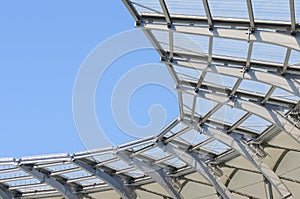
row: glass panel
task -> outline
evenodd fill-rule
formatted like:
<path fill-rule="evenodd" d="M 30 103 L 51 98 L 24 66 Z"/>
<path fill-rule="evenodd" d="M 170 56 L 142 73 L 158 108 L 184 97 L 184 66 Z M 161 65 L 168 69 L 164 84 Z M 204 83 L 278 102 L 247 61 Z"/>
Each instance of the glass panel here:
<path fill-rule="evenodd" d="M 280 46 L 264 43 L 260 43 L 256 42 L 255 44 L 254 42 L 253 49 L 251 59 L 256 60 L 260 60 L 274 62 L 283 63 L 285 58 L 286 52 L 286 48 Z"/>
<path fill-rule="evenodd" d="M 138 12 L 143 13 L 156 13 L 163 14 L 163 13 L 162 9 L 158 0 L 134 0 L 132 2 Z"/>
<path fill-rule="evenodd" d="M 217 103 L 213 101 L 201 98 L 197 98 L 196 112 L 200 115 L 203 116 L 209 112 L 214 106 L 216 106 Z"/>
<path fill-rule="evenodd" d="M 202 142 L 208 138 L 208 137 L 204 135 L 199 132 L 194 130 L 192 130 L 188 131 L 188 132 L 184 134 L 177 138 L 184 141 L 192 145 L 195 145 L 201 142 Z"/>
<path fill-rule="evenodd" d="M 174 66 L 174 68 L 177 74 L 180 79 L 185 79 L 194 81 L 198 81 L 198 80 L 202 73 L 201 71 L 189 68 L 177 66 Z"/>
<path fill-rule="evenodd" d="M 300 52 L 296 51 L 293 50 L 291 53 L 289 61 L 289 65 L 296 67 L 300 67 Z M 300 10 L 299 11 L 300 13 Z"/>
<path fill-rule="evenodd" d="M 215 120 L 223 121 L 227 123 L 233 124 L 234 123 L 243 116 L 246 112 L 242 110 L 230 107 L 231 106 L 223 106 L 210 117 L 213 119 L 217 119 Z"/>
<path fill-rule="evenodd" d="M 226 56 L 242 58 L 246 58 L 247 57 L 248 47 L 248 43 L 245 41 L 235 40 L 231 39 L 215 38 L 214 37 L 213 46 L 213 54 L 216 55 L 222 55 Z"/>
<path fill-rule="evenodd" d="M 166 0 L 166 2 L 169 12 L 171 15 L 174 14 L 189 15 L 200 16 L 206 16 L 205 14 L 205 10 L 204 10 L 202 1 L 200 0 L 187 0 L 183 1 L 179 0 Z"/>
<path fill-rule="evenodd" d="M 175 32 L 173 35 L 174 37 L 174 51 L 183 51 L 187 53 L 189 52 L 192 53 L 202 54 L 207 53 L 207 45 L 208 37 L 195 36 L 186 34 L 178 33 Z"/>
<path fill-rule="evenodd" d="M 209 0 L 209 4 L 211 12 L 214 18 L 215 17 L 221 17 L 240 18 L 248 18 L 248 14 L 246 1 L 236 0 L 225 0 L 227 1 L 221 0 Z"/>
<path fill-rule="evenodd" d="M 254 81 L 250 80 L 246 80 L 246 79 L 242 81 L 239 87 L 239 89 L 248 91 L 257 93 L 266 94 L 269 90 L 271 87 L 270 85 L 259 82 Z"/>
<path fill-rule="evenodd" d="M 286 21 L 290 21 L 290 13 L 289 0 L 252 0 L 254 15 L 255 19 L 275 20 Z"/>
<path fill-rule="evenodd" d="M 214 141 L 213 141 L 209 143 L 202 147 L 203 148 L 213 152 L 219 154 L 228 150 L 229 149 L 231 148 L 222 143 L 216 140 Z"/>
<path fill-rule="evenodd" d="M 254 131 L 261 132 L 267 128 L 267 127 L 271 125 L 271 123 L 255 115 L 251 115 L 248 119 L 243 122 L 240 126 L 241 127 L 254 130 Z"/>
<path fill-rule="evenodd" d="M 292 93 L 286 91 L 279 88 L 276 88 L 272 94 L 271 97 L 274 97 L 286 99 L 296 101 L 300 100 L 298 99 L 300 98 Z"/>

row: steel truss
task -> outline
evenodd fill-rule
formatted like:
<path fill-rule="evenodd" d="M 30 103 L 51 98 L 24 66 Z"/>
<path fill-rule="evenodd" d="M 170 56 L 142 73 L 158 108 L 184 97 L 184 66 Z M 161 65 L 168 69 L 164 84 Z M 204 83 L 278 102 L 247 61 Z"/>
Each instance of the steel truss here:
<path fill-rule="evenodd" d="M 118 197 L 129 199 L 148 197 L 169 198 L 189 198 L 185 192 L 202 193 L 207 189 L 189 190 L 189 185 L 195 183 L 200 187 L 213 187 L 215 191 L 207 191 L 207 195 L 217 198 L 232 198 L 236 195 L 247 198 L 291 198 L 299 198 L 300 176 L 292 172 L 299 167 L 300 139 L 299 119 L 300 95 L 300 64 L 291 64 L 292 54 L 300 52 L 299 24 L 296 17 L 295 0 L 289 0 L 289 21 L 262 20 L 256 18 L 253 0 L 245 0 L 248 18 L 218 17 L 213 14 L 210 0 L 200 0 L 204 12 L 202 16 L 175 14 L 169 7 L 168 0 L 157 0 L 162 11 L 158 13 L 151 13 L 157 10 L 150 7 L 150 12 L 140 11 L 139 7 L 147 8 L 143 1 L 122 0 L 136 22 L 136 26 L 142 30 L 161 56 L 161 62 L 165 64 L 173 79 L 177 89 L 180 115 L 153 137 L 138 140 L 118 146 L 73 154 L 61 154 L 46 156 L 37 156 L 18 159 L 0 159 L 0 197 L 5 199 L 16 198 L 40 198 L 63 197 L 71 199 L 84 198 L 96 198 L 109 192 L 113 192 Z M 245 58 L 215 54 L 213 49 L 217 38 L 229 39 L 247 42 L 247 54 Z M 177 50 L 175 34 L 199 35 L 208 39 L 207 52 L 191 52 L 187 50 Z M 279 46 L 285 49 L 284 59 L 279 63 L 268 60 L 257 60 L 253 58 L 255 43 Z M 247 190 L 250 185 L 246 184 L 244 189 L 235 187 L 236 182 L 242 172 L 258 175 L 264 188 L 262 196 Z M 225 106 L 246 112 L 233 122 L 223 121 L 213 116 Z M 215 74 L 237 79 L 232 87 L 225 86 L 207 81 L 206 77 L 211 74 Z M 268 86 L 267 92 L 260 93 L 242 88 L 244 81 L 258 82 Z M 250 121 L 252 116 L 256 116 L 262 121 L 269 123 L 268 127 L 260 131 L 253 128 L 249 128 L 244 124 Z M 198 113 L 199 99 L 211 100 L 214 104 L 206 114 Z M 192 79 L 177 72 L 178 67 L 202 72 L 199 77 Z M 165 45 L 168 48 L 163 48 L 161 38 L 157 38 L 155 31 L 166 31 Z M 281 168 L 292 166 L 285 163 L 292 160 L 295 167 L 282 173 Z M 294 97 L 284 97 L 275 94 L 279 89 Z M 213 150 L 215 142 L 223 144 L 227 148 Z M 162 188 L 165 193 L 147 187 L 153 184 Z M 159 150 L 163 154 L 159 159 L 153 150 Z M 72 177 L 68 174 L 77 172 L 86 174 Z M 251 168 L 243 166 L 245 162 L 251 164 Z M 204 179 L 193 179 L 194 174 Z M 185 96 L 190 96 L 191 102 L 186 101 Z M 240 161 L 239 165 L 233 164 L 236 160 Z M 102 161 L 94 157 L 102 157 Z M 270 161 L 269 156 L 275 160 Z"/>

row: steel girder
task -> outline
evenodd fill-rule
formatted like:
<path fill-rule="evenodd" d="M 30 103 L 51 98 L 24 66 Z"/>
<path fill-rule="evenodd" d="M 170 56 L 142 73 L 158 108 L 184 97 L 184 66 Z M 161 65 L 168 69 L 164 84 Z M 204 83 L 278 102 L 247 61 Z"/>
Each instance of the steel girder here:
<path fill-rule="evenodd" d="M 73 159 L 73 163 L 80 167 L 89 173 L 102 180 L 112 187 L 123 199 L 133 199 L 137 198 L 137 196 L 133 188 L 125 185 L 123 179 L 118 176 L 110 174 L 96 167 L 96 166 L 89 163 L 88 164 L 86 160 L 75 159 L 74 161 Z"/>
<path fill-rule="evenodd" d="M 150 177 L 169 193 L 172 198 L 177 199 L 182 199 L 182 197 L 178 191 L 179 190 L 176 190 L 174 186 L 175 184 L 167 175 L 163 168 L 159 167 L 160 166 L 150 164 L 135 157 L 131 157 L 131 156 L 123 152 L 119 151 L 117 151 L 115 155 L 129 164 L 131 164 L 139 170 L 143 172 Z"/>
<path fill-rule="evenodd" d="M 209 28 L 204 27 L 188 25 L 177 25 L 173 24 L 172 28 L 167 28 L 164 24 L 144 23 L 140 23 L 139 27 L 143 29 L 164 31 L 171 32 L 176 32 L 180 33 L 197 35 L 213 37 L 222 38 L 232 39 L 237 40 L 267 43 L 278 45 L 286 48 L 290 48 L 300 52 L 300 36 L 298 35 L 293 36 L 291 35 L 278 32 L 272 32 L 261 30 L 257 30 L 253 33 L 248 36 L 249 32 L 250 31 L 242 29 L 222 28 L 218 28 L 216 27 L 212 30 L 207 29 Z"/>
<path fill-rule="evenodd" d="M 269 167 L 266 163 L 264 163 L 263 159 L 255 153 L 253 149 L 248 146 L 243 140 L 240 136 L 236 135 L 233 134 L 232 136 L 228 135 L 226 131 L 218 130 L 220 129 L 215 129 L 206 125 L 202 125 L 204 129 L 203 133 L 221 142 L 230 147 L 236 151 L 241 155 L 247 159 L 257 170 L 261 172 L 264 177 L 272 184 L 282 198 L 292 198 L 292 194 L 286 186 L 276 174 Z M 201 129 L 199 125 L 199 123 L 191 123 L 189 120 L 183 119 L 182 122 L 198 131 Z"/>
<path fill-rule="evenodd" d="M 225 199 L 229 199 L 233 198 L 230 191 L 224 186 L 218 177 L 214 174 L 206 163 L 204 157 L 201 158 L 199 155 L 193 152 L 187 152 L 187 151 L 174 146 L 174 145 L 170 144 L 166 144 L 161 141 L 157 143 L 159 147 L 163 150 L 167 152 L 175 157 L 177 157 L 193 168 L 213 185 L 217 192 L 219 194 Z"/>
<path fill-rule="evenodd" d="M 249 20 L 247 19 L 232 18 L 218 17 L 214 17 L 213 20 L 214 28 L 217 26 L 222 26 L 233 27 L 252 28 Z M 289 22 L 278 21 L 264 20 L 255 20 L 255 27 L 253 28 L 269 29 L 286 31 L 286 32 L 290 30 L 291 28 L 291 23 Z M 192 16 L 176 15 L 172 14 L 171 18 L 173 22 L 182 25 L 188 25 L 192 24 L 201 25 L 208 25 L 208 21 L 207 17 L 199 16 Z M 150 13 L 142 13 L 137 15 L 140 19 L 139 22 L 155 22 L 162 23 L 166 22 L 165 19 L 164 15 L 155 13 L 154 14 Z M 295 28 L 296 28 L 296 32 L 298 32 L 300 28 L 299 24 L 297 24 Z"/>
<path fill-rule="evenodd" d="M 0 198 L 5 199 L 17 199 L 21 198 L 22 195 L 23 194 L 17 191 L 10 191 L 8 186 L 4 185 L 5 184 L 0 184 Z"/>
<path fill-rule="evenodd" d="M 54 188 L 58 191 L 64 196 L 69 199 L 78 199 L 82 197 L 80 195 L 75 192 L 79 191 L 77 190 L 69 184 L 65 182 L 67 180 L 59 180 L 51 176 L 49 172 L 36 169 L 33 168 L 33 165 L 19 165 L 19 168 L 23 170 L 25 172 L 42 182 L 43 182 Z"/>

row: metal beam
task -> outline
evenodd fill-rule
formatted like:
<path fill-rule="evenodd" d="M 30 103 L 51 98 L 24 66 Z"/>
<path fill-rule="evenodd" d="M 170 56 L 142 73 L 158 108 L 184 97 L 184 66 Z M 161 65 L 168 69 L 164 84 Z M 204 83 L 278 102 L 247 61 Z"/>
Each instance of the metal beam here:
<path fill-rule="evenodd" d="M 287 187 L 275 173 L 266 163 L 264 163 L 263 159 L 255 153 L 253 149 L 248 146 L 239 136 L 234 134 L 229 135 L 228 136 L 227 131 L 219 129 L 215 129 L 209 126 L 205 125 L 201 127 L 196 123 L 193 124 L 189 121 L 185 119 L 181 120 L 187 125 L 192 127 L 196 130 L 202 132 L 206 135 L 212 137 L 228 146 L 229 146 L 237 152 L 248 160 L 256 169 L 260 171 L 263 175 L 275 188 L 281 197 L 284 198 L 291 196 L 291 194 Z M 203 127 L 204 131 L 199 130 Z"/>
<path fill-rule="evenodd" d="M 245 67 L 246 63 L 247 63 L 247 59 L 227 56 L 217 55 L 212 55 L 212 60 L 213 58 L 214 63 L 219 63 L 227 67 L 230 65 Z M 190 64 L 191 66 L 193 62 L 202 62 L 202 64 L 207 61 L 207 55 L 198 54 L 194 53 L 184 52 L 175 51 L 173 54 L 174 59 L 172 60 L 179 60 L 183 61 L 186 60 L 190 60 Z M 283 65 L 283 63 L 278 63 L 266 61 L 254 60 L 250 60 L 251 64 L 251 67 L 264 69 L 268 71 L 268 73 L 275 73 L 276 75 L 276 71 L 282 71 Z M 299 75 L 298 77 L 292 74 L 300 75 L 300 69 L 295 66 L 290 65 L 287 70 L 286 72 L 289 74 L 293 75 L 295 79 L 296 78 L 299 79 Z M 163 54 L 169 54 L 168 50 Z"/>
<path fill-rule="evenodd" d="M 248 19 L 236 18 L 214 17 L 213 20 L 214 26 L 222 26 L 227 28 L 236 27 L 244 27 L 249 28 L 249 21 Z M 266 29 L 273 29 L 278 30 L 289 31 L 291 28 L 291 23 L 289 22 L 280 21 L 264 20 L 259 20 L 255 21 L 255 28 Z M 172 18 L 173 23 L 177 23 L 183 25 L 188 25 L 192 24 L 193 25 L 195 24 L 208 25 L 207 17 L 205 16 L 195 16 L 177 15 L 173 15 Z M 165 17 L 163 14 L 151 13 L 141 13 L 141 16 L 144 21 L 159 22 L 165 22 Z M 299 26 L 300 25 L 296 24 L 296 31 L 299 31 Z"/>
<path fill-rule="evenodd" d="M 119 176 L 110 174 L 109 173 L 102 170 L 89 163 L 88 164 L 86 160 L 80 160 L 76 159 L 72 162 L 89 173 L 100 179 L 105 182 L 109 185 L 124 199 L 133 199 L 137 198 L 137 196 L 133 188 L 131 187 L 126 186 L 123 181 Z"/>
<path fill-rule="evenodd" d="M 241 124 L 251 116 L 251 113 L 247 113 L 240 118 L 226 131 L 231 132 L 234 130 Z"/>
<path fill-rule="evenodd" d="M 19 165 L 19 168 L 33 177 L 37 179 L 43 183 L 45 183 L 52 187 L 58 191 L 65 197 L 69 199 L 77 199 L 81 198 L 75 193 L 76 191 L 71 185 L 66 183 L 66 180 L 59 180 L 51 176 L 50 177 L 50 172 L 46 173 L 48 172 L 43 171 L 40 169 L 35 169 L 34 170 L 33 165 Z"/>
<path fill-rule="evenodd" d="M 130 1 L 131 0 L 122 0 L 122 1 L 126 7 L 127 9 L 130 13 L 136 22 L 140 21 L 141 19 L 141 18 L 137 11 Z"/>
<path fill-rule="evenodd" d="M 289 63 L 289 61 L 291 53 L 291 48 L 287 48 L 286 54 L 283 66 L 282 73 L 283 74 L 285 74 L 287 71 Z"/>
<path fill-rule="evenodd" d="M 290 10 L 291 26 L 291 33 L 294 34 L 295 34 L 296 30 L 296 22 L 295 9 L 295 5 L 294 0 L 289 0 L 290 4 Z"/>
<path fill-rule="evenodd" d="M 207 22 L 209 26 L 209 28 L 213 28 L 214 24 L 213 25 L 213 20 L 209 6 L 209 4 L 208 0 L 202 0 L 204 9 L 205 9 L 206 16 L 207 18 Z"/>
<path fill-rule="evenodd" d="M 254 15 L 253 11 L 252 2 L 251 0 L 246 0 L 247 2 L 248 16 L 249 16 L 250 24 L 251 29 L 254 29 L 255 27 Z"/>
<path fill-rule="evenodd" d="M 158 147 L 172 155 L 179 158 L 194 169 L 211 183 L 219 194 L 221 195 L 223 199 L 229 199 L 233 198 L 233 196 L 229 190 L 224 186 L 221 181 L 211 170 L 201 157 L 197 154 L 193 152 L 190 153 L 184 150 L 174 146 L 171 144 L 164 145 L 162 142 L 158 142 Z"/>
<path fill-rule="evenodd" d="M 160 4 L 165 16 L 166 20 L 167 23 L 169 27 L 171 26 L 172 22 L 168 9 L 166 4 L 165 0 L 159 0 Z"/>
<path fill-rule="evenodd" d="M 271 88 L 269 89 L 261 103 L 264 104 L 268 101 L 271 96 L 276 88 L 275 86 L 271 86 Z"/>
<path fill-rule="evenodd" d="M 10 187 L 1 183 L 0 186 L 0 198 L 5 199 L 20 199 L 22 195 L 22 193 L 18 191 L 10 191 L 9 189 Z"/>
<path fill-rule="evenodd" d="M 131 164 L 139 170 L 143 172 L 150 177 L 155 181 L 170 194 L 171 197 L 175 199 L 182 199 L 182 197 L 178 191 L 174 187 L 174 182 L 171 181 L 170 177 L 167 176 L 166 173 L 163 168 L 160 167 L 156 165 L 152 165 L 135 157 L 131 157 L 125 153 L 121 151 L 117 151 L 115 155 L 117 156 L 129 164 Z"/>
<path fill-rule="evenodd" d="M 225 38 L 238 40 L 258 42 L 275 44 L 276 45 L 282 46 L 287 48 L 291 48 L 295 50 L 300 51 L 300 36 L 298 35 L 292 36 L 287 34 L 283 34 L 278 32 L 274 32 L 261 30 L 257 30 L 250 35 L 250 41 L 248 35 L 249 31 L 247 30 L 227 28 L 216 27 L 212 30 L 208 30 L 207 28 L 198 26 L 184 25 L 179 25 L 173 24 L 173 28 L 169 29 L 163 24 L 146 23 L 142 23 L 140 27 L 145 29 L 152 30 L 171 31 L 180 33 L 191 34 L 206 36 L 211 36 L 221 38 Z"/>

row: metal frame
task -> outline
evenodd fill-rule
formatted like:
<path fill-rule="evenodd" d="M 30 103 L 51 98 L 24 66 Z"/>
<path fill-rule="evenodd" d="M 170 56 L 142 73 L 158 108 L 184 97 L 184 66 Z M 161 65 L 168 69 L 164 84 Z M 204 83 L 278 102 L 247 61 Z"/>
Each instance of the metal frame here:
<path fill-rule="evenodd" d="M 73 161 L 75 164 L 88 172 L 104 181 L 109 185 L 124 199 L 133 199 L 137 198 L 137 196 L 133 188 L 125 185 L 123 181 L 120 177 L 110 174 L 96 167 L 96 166 L 86 162 L 88 161 L 86 160 L 79 160 L 77 159 Z"/>
<path fill-rule="evenodd" d="M 178 95 L 180 115 L 156 135 L 151 137 L 138 140 L 118 146 L 78 153 L 72 155 L 64 154 L 29 157 L 18 159 L 0 159 L 0 166 L 11 165 L 0 169 L 0 174 L 7 174 L 13 172 L 25 171 L 28 175 L 6 177 L 0 179 L 0 198 L 16 198 L 21 196 L 28 198 L 59 197 L 74 198 L 89 197 L 90 193 L 114 190 L 123 198 L 133 199 L 137 197 L 136 191 L 140 190 L 166 198 L 183 198 L 181 193 L 187 183 L 192 182 L 186 175 L 197 172 L 211 183 L 196 182 L 208 186 L 213 186 L 220 197 L 225 198 L 232 198 L 233 193 L 250 198 L 256 198 L 248 193 L 229 189 L 230 178 L 223 185 L 220 179 L 220 174 L 228 167 L 234 170 L 228 175 L 231 179 L 239 171 L 247 171 L 261 174 L 265 179 L 266 193 L 270 198 L 274 197 L 272 191 L 276 190 L 282 198 L 293 198 L 290 188 L 284 181 L 300 185 L 299 180 L 278 175 L 276 171 L 290 151 L 300 154 L 300 149 L 287 146 L 275 146 L 269 143 L 278 135 L 288 135 L 294 139 L 296 144 L 300 142 L 300 131 L 290 114 L 299 108 L 300 101 L 291 100 L 273 96 L 276 89 L 281 89 L 300 98 L 300 67 L 290 65 L 292 52 L 296 51 L 300 52 L 300 26 L 296 21 L 295 4 L 294 0 L 289 0 L 290 12 L 290 21 L 259 20 L 254 15 L 255 11 L 250 0 L 245 0 L 247 4 L 248 19 L 221 17 L 212 16 L 209 0 L 202 0 L 205 16 L 194 16 L 173 14 L 169 11 L 165 0 L 159 0 L 163 13 L 144 13 L 137 11 L 133 1 L 122 0 L 126 7 L 132 15 L 137 27 L 141 28 L 158 53 L 171 74 L 177 89 Z M 209 37 L 208 50 L 205 54 L 176 51 L 174 33 L 184 33 Z M 215 55 L 213 49 L 214 37 L 244 41 L 248 43 L 247 57 L 241 58 Z M 285 59 L 280 63 L 275 63 L 265 60 L 253 60 L 252 55 L 254 50 L 253 46 L 256 42 L 272 44 L 286 48 Z M 213 119 L 212 115 L 225 105 L 247 112 L 233 123 L 228 123 Z M 271 123 L 262 133 L 242 127 L 243 122 L 247 121 L 253 114 Z M 205 77 L 209 73 L 220 74 L 225 76 L 238 78 L 232 88 L 206 82 Z M 263 83 L 271 87 L 266 93 L 261 94 L 241 89 L 241 84 L 245 80 L 249 80 Z M 203 72 L 195 81 L 180 78 L 173 66 L 192 68 Z M 206 115 L 199 115 L 196 111 L 198 97 L 214 101 L 218 104 L 210 109 Z M 264 149 L 270 147 L 282 151 L 276 160 L 275 166 L 271 169 L 266 162 L 265 157 L 266 153 Z M 243 167 L 239 168 L 227 165 L 229 161 L 242 156 L 248 160 L 256 170 L 252 171 Z M 152 30 L 167 31 L 168 35 L 169 49 L 162 49 Z M 204 140 L 195 143 L 190 140 L 181 140 L 182 136 L 189 133 L 193 129 L 207 136 Z M 206 147 L 216 139 L 231 148 L 218 153 Z M 155 183 L 161 186 L 170 195 L 170 197 L 142 187 L 151 183 Z M 186 105 L 182 97 L 183 92 L 192 95 L 194 101 L 188 108 L 192 111 L 187 114 L 182 107 Z M 170 155 L 156 159 L 148 155 L 147 151 L 159 148 L 163 150 Z M 123 169 L 114 169 L 111 165 L 119 161 L 131 165 Z M 14 181 L 25 181 L 35 178 L 38 182 L 7 186 Z M 86 171 L 88 175 L 69 178 L 64 174 Z M 92 157 L 108 154 L 112 156 L 100 162 Z M 172 159 L 182 160 L 181 166 L 177 166 L 171 163 Z M 83 181 L 102 179 L 93 184 L 83 183 Z M 135 176 L 130 173 L 137 170 L 141 171 L 141 175 Z M 57 171 L 50 171 L 49 167 L 62 167 Z M 183 128 L 175 130 L 179 124 L 184 124 Z M 178 184 L 178 179 L 185 179 L 182 184 Z M 31 187 L 36 187 L 37 191 L 32 191 Z M 48 187 L 44 189 L 37 188 L 41 186 Z M 71 167 L 64 167 L 65 163 Z"/>

